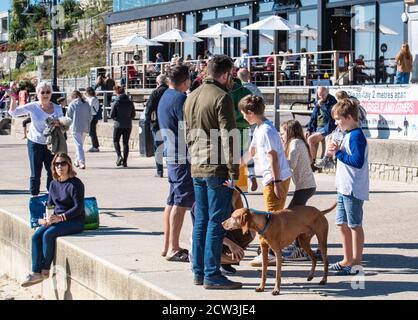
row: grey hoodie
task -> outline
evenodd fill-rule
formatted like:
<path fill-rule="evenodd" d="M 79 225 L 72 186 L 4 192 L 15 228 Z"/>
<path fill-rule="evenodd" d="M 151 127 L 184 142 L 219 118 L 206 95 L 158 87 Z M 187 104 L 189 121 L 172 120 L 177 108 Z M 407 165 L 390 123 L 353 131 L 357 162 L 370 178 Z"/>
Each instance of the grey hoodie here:
<path fill-rule="evenodd" d="M 90 124 L 92 117 L 91 108 L 87 101 L 83 101 L 79 99 L 76 99 L 70 103 L 66 116 L 72 119 L 72 123 L 71 128 L 72 132 L 81 133 L 89 133 L 90 129 Z"/>

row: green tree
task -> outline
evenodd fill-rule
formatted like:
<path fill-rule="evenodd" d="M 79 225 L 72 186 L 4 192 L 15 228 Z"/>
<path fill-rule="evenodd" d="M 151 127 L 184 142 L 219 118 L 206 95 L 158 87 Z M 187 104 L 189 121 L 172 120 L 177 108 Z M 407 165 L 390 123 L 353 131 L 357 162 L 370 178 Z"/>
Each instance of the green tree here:
<path fill-rule="evenodd" d="M 26 28 L 28 25 L 28 20 L 22 13 L 26 7 L 27 1 L 25 0 L 12 0 L 11 24 L 10 22 L 9 38 L 11 43 L 15 44 L 21 40 L 25 39 L 26 35 Z"/>

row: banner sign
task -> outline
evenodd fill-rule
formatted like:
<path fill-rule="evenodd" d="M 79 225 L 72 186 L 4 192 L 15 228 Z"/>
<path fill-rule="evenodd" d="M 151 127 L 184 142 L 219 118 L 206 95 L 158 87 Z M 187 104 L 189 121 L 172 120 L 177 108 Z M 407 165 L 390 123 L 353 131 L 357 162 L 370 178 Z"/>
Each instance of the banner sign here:
<path fill-rule="evenodd" d="M 366 86 L 360 87 L 343 87 L 336 89 L 330 87 L 330 92 L 333 96 L 339 90 L 345 90 L 349 95 L 358 99 L 368 114 L 366 120 L 362 122 L 362 128 L 367 137 L 383 139 L 399 139 L 418 140 L 418 85 L 409 85 L 411 86 L 399 87 L 394 86 L 370 87 Z"/>

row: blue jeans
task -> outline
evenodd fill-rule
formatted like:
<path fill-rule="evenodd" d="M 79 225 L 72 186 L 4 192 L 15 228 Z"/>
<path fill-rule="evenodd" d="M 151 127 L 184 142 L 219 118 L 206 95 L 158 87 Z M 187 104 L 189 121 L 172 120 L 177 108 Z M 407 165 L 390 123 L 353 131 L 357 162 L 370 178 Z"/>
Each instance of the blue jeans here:
<path fill-rule="evenodd" d="M 356 198 L 351 195 L 344 195 L 338 192 L 337 195 L 337 207 L 336 216 L 335 220 L 337 225 L 347 224 L 349 228 L 354 228 L 362 226 L 363 216 L 363 205 L 364 201 Z"/>
<path fill-rule="evenodd" d="M 55 255 L 56 239 L 57 237 L 79 233 L 83 231 L 84 227 L 84 222 L 79 220 L 70 220 L 51 225 L 47 228 L 40 226 L 32 236 L 32 272 L 37 273 L 41 272 L 42 269 L 49 270 Z"/>
<path fill-rule="evenodd" d="M 47 173 L 47 183 L 46 187 L 49 191 L 49 186 L 52 180 L 51 164 L 52 162 L 53 156 L 49 149 L 48 149 L 46 145 L 36 143 L 28 140 L 27 145 L 28 149 L 28 153 L 31 171 L 30 184 L 30 191 L 31 195 L 38 195 L 40 191 L 40 183 L 42 168 L 43 164 Z"/>
<path fill-rule="evenodd" d="M 409 83 L 410 73 L 406 72 L 401 72 L 397 71 L 396 73 L 395 80 L 395 84 L 407 84 Z"/>
<path fill-rule="evenodd" d="M 226 234 L 226 230 L 222 226 L 222 222 L 230 217 L 231 213 L 232 189 L 224 186 L 225 178 L 213 177 L 205 178 L 193 178 L 196 203 L 195 220 L 193 231 L 192 260 L 193 264 L 193 271 L 196 277 L 203 277 L 209 280 L 214 277 L 221 275 L 220 269 L 223 240 Z"/>

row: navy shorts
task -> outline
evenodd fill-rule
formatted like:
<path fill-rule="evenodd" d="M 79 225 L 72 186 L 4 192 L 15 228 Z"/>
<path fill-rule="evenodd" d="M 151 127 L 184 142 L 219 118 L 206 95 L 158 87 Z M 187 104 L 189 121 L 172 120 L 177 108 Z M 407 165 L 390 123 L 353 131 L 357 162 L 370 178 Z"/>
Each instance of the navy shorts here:
<path fill-rule="evenodd" d="M 174 205 L 182 207 L 191 208 L 195 200 L 194 193 L 194 188 L 193 181 L 191 175 L 191 166 L 188 162 L 187 164 L 167 164 L 168 179 L 170 186 L 169 194 L 167 200 L 167 205 L 173 206 Z"/>

